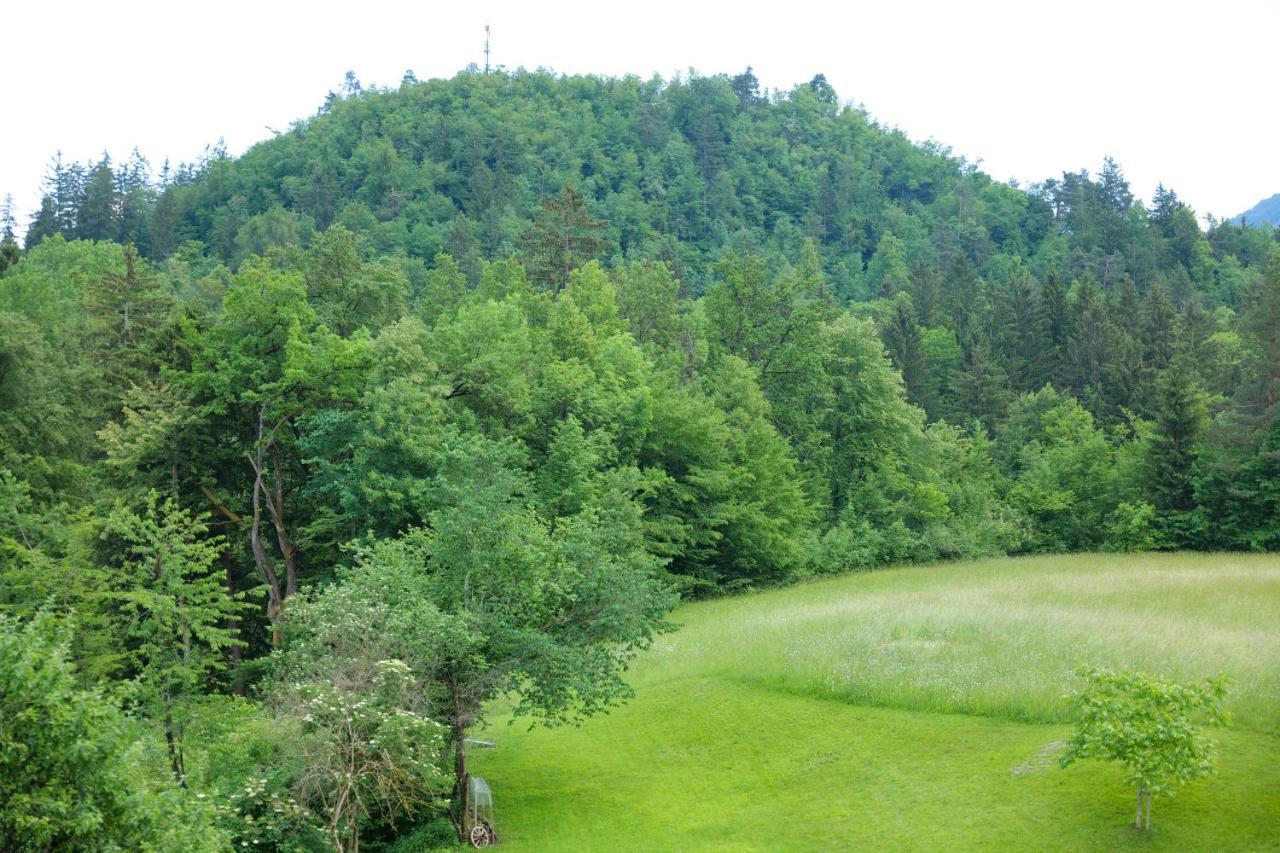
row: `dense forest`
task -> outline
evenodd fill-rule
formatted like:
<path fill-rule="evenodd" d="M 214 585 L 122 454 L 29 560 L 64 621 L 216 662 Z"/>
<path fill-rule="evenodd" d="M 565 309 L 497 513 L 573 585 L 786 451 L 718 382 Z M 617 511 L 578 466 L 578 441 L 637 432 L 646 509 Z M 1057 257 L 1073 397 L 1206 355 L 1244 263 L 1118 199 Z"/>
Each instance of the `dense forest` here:
<path fill-rule="evenodd" d="M 0 647 L 6 690 L 57 722 L 48 739 L 0 755 L 0 847 L 41 850 L 107 831 L 125 848 L 389 849 L 466 823 L 467 735 L 495 698 L 550 724 L 580 719 L 626 696 L 626 662 L 668 626 L 662 618 L 676 600 L 890 564 L 1033 552 L 1175 549 L 1275 550 L 1280 543 L 1280 249 L 1274 229 L 1200 220 L 1169 188 L 1139 201 L 1115 162 L 1026 187 L 1002 185 L 935 144 L 918 145 L 840 101 L 821 75 L 787 92 L 762 92 L 750 69 L 738 75 L 646 80 L 467 71 L 452 78 L 366 90 L 352 77 L 311 117 L 235 159 L 214 148 L 201 162 L 155 173 L 145 159 L 54 165 L 20 248 L 10 205 L 0 249 Z M 68 781 L 33 803 L 22 785 L 32 772 Z M 95 745 L 72 756 L 54 748 L 69 737 Z"/>

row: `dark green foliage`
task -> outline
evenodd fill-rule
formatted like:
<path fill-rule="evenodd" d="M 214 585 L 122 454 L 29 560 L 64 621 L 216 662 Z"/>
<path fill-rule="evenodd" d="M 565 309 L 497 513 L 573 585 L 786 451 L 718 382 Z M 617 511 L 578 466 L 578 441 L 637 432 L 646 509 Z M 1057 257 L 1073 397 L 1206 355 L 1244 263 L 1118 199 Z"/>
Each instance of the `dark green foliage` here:
<path fill-rule="evenodd" d="M 1190 515 L 1196 506 L 1193 468 L 1201 450 L 1201 441 L 1205 419 L 1205 407 L 1202 393 L 1188 370 L 1179 363 L 1165 370 L 1159 378 L 1153 430 L 1147 452 L 1147 472 L 1146 493 L 1164 522 L 1172 545 L 1183 545 L 1194 541 L 1190 525 L 1194 523 Z"/>

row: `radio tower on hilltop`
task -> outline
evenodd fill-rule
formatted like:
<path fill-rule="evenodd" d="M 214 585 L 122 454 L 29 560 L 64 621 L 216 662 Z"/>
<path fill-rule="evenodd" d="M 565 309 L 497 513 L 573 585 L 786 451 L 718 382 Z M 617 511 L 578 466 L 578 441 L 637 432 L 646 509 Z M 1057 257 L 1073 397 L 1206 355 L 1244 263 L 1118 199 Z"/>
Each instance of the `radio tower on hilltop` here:
<path fill-rule="evenodd" d="M 485 38 L 484 54 L 485 58 L 484 68 L 484 72 L 487 76 L 490 70 L 490 25 L 486 23 L 485 28 L 486 37 Z"/>

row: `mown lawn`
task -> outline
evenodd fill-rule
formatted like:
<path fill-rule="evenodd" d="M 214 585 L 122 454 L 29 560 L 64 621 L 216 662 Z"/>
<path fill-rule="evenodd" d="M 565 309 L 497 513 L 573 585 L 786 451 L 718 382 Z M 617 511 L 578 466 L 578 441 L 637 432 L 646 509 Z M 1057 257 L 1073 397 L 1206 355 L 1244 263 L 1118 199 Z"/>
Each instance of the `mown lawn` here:
<path fill-rule="evenodd" d="M 503 843 L 512 850 L 766 850 L 770 849 L 989 850 L 1280 850 L 1280 558 L 1236 555 L 1088 555 L 1000 560 L 879 571 L 685 607 L 673 616 L 682 629 L 663 638 L 632 672 L 637 696 L 630 704 L 579 728 L 549 730 L 496 720 L 487 733 L 499 746 L 475 755 L 475 769 L 493 785 Z M 1153 832 L 1142 836 L 1131 829 L 1133 801 L 1117 767 L 1094 762 L 1058 769 L 1054 745 L 1067 735 L 1073 668 L 1082 663 L 1132 667 L 1184 679 L 1222 671 L 1234 677 L 1233 726 L 1219 733 L 1221 774 L 1153 804 Z"/>

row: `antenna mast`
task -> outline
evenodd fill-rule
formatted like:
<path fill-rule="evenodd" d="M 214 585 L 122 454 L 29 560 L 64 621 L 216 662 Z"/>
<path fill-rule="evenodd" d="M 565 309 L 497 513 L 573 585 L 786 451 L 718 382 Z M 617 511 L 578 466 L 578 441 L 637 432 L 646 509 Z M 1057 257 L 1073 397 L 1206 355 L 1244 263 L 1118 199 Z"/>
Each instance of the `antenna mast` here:
<path fill-rule="evenodd" d="M 485 58 L 484 71 L 486 75 L 490 73 L 490 26 L 486 22 L 485 29 L 486 36 L 485 41 L 484 54 Z"/>

